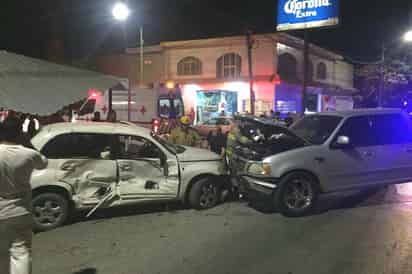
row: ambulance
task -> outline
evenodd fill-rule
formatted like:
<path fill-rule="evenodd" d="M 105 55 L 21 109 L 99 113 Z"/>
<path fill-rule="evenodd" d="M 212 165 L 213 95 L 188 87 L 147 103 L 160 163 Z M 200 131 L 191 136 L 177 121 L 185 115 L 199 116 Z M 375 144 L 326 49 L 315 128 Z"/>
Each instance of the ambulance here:
<path fill-rule="evenodd" d="M 111 101 L 112 108 L 116 113 L 117 121 L 127 121 L 136 125 L 154 129 L 156 131 L 160 130 L 163 125 L 168 123 L 169 119 L 177 119 L 185 114 L 185 110 L 180 88 L 178 85 L 155 84 L 153 88 L 134 88 L 129 92 L 128 82 L 126 79 L 110 89 L 103 92 L 96 90 L 89 90 L 88 97 L 84 104 L 78 110 L 74 112 L 72 121 L 83 120 L 87 120 L 92 121 L 96 112 L 99 113 L 100 118 L 103 122 L 108 119 L 109 107 Z M 129 103 L 130 105 L 130 114 L 129 111 Z"/>

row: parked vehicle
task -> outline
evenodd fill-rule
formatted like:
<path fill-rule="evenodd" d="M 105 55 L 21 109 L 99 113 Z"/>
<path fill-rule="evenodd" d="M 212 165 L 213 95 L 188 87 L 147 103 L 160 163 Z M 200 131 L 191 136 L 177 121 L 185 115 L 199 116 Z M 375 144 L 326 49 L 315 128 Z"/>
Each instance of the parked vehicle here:
<path fill-rule="evenodd" d="M 405 114 L 399 110 L 393 109 L 369 109 L 344 112 L 323 113 L 307 116 L 295 123 L 288 132 L 279 135 L 260 144 L 244 145 L 235 149 L 231 165 L 234 176 L 240 178 L 241 184 L 247 192 L 269 195 L 282 213 L 289 216 L 300 216 L 308 213 L 315 205 L 320 193 L 409 182 L 412 180 L 412 134 L 409 120 Z"/>
<path fill-rule="evenodd" d="M 172 89 L 158 85 L 152 88 L 138 88 L 134 89 L 129 92 L 128 81 L 125 80 L 112 89 L 112 109 L 116 112 L 117 120 L 122 121 L 129 121 L 129 94 L 131 107 L 130 122 L 143 127 L 149 128 L 153 128 L 154 123 L 160 123 L 160 121 L 167 121 L 172 115 L 177 119 L 185 114 L 184 106 L 180 88 L 176 87 Z M 110 92 L 108 90 L 103 93 L 96 91 L 89 91 L 89 96 L 84 104 L 75 114 L 76 120 L 92 120 L 95 112 L 100 113 L 101 120 L 106 121 L 107 119 L 110 101 Z"/>
<path fill-rule="evenodd" d="M 234 125 L 233 119 L 229 117 L 217 117 L 219 118 L 214 118 L 210 119 L 205 122 L 194 127 L 197 132 L 202 136 L 208 136 L 208 135 L 211 131 L 216 130 L 219 126 L 222 130 L 223 134 L 225 134 L 229 132 L 233 129 Z"/>
<path fill-rule="evenodd" d="M 182 201 L 197 209 L 205 209 L 213 207 L 219 202 L 221 187 L 219 177 L 223 173 L 221 160 L 219 156 L 206 150 L 188 147 L 172 145 L 144 128 L 118 123 L 105 123 L 79 122 L 56 124 L 44 127 L 32 140 L 33 145 L 49 159 L 49 164 L 46 170 L 35 172 L 32 177 L 33 201 L 33 211 L 35 227 L 39 230 L 48 230 L 64 224 L 68 219 L 73 210 L 79 210 L 90 209 L 90 214 L 99 207 L 113 207 L 121 205 L 155 201 Z"/>

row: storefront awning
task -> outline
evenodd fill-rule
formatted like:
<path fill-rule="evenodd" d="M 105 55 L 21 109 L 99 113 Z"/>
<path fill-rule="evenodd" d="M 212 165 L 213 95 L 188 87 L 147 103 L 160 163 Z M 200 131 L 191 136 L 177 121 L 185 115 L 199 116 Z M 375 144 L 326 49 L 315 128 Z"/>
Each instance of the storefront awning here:
<path fill-rule="evenodd" d="M 0 51 L 0 108 L 42 115 L 52 114 L 64 106 L 80 100 L 88 96 L 88 90 L 93 89 L 104 91 L 120 82 L 118 78 L 101 74 L 94 72 L 56 64 L 11 53 L 4 51 Z"/>

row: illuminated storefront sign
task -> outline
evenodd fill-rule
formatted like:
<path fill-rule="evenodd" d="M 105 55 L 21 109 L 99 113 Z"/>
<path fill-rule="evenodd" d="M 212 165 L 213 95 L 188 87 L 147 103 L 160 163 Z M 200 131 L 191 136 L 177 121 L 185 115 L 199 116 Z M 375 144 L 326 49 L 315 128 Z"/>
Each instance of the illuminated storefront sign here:
<path fill-rule="evenodd" d="M 280 31 L 313 28 L 329 26 L 333 26 L 339 24 L 339 0 L 278 0 L 278 15 L 277 30 Z"/>

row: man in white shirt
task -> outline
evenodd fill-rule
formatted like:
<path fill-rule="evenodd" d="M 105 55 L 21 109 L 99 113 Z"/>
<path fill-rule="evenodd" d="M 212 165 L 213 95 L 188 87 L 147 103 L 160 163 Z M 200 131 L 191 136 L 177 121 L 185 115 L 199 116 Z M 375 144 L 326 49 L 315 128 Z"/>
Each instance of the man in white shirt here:
<path fill-rule="evenodd" d="M 46 168 L 47 164 L 47 159 L 38 152 L 34 150 L 19 145 L 17 141 L 22 133 L 20 120 L 14 117 L 8 117 L 4 122 L 0 124 L 0 274 L 28 274 L 31 272 L 30 255 L 31 251 L 32 231 L 31 200 L 31 193 L 30 178 L 33 170 Z"/>

